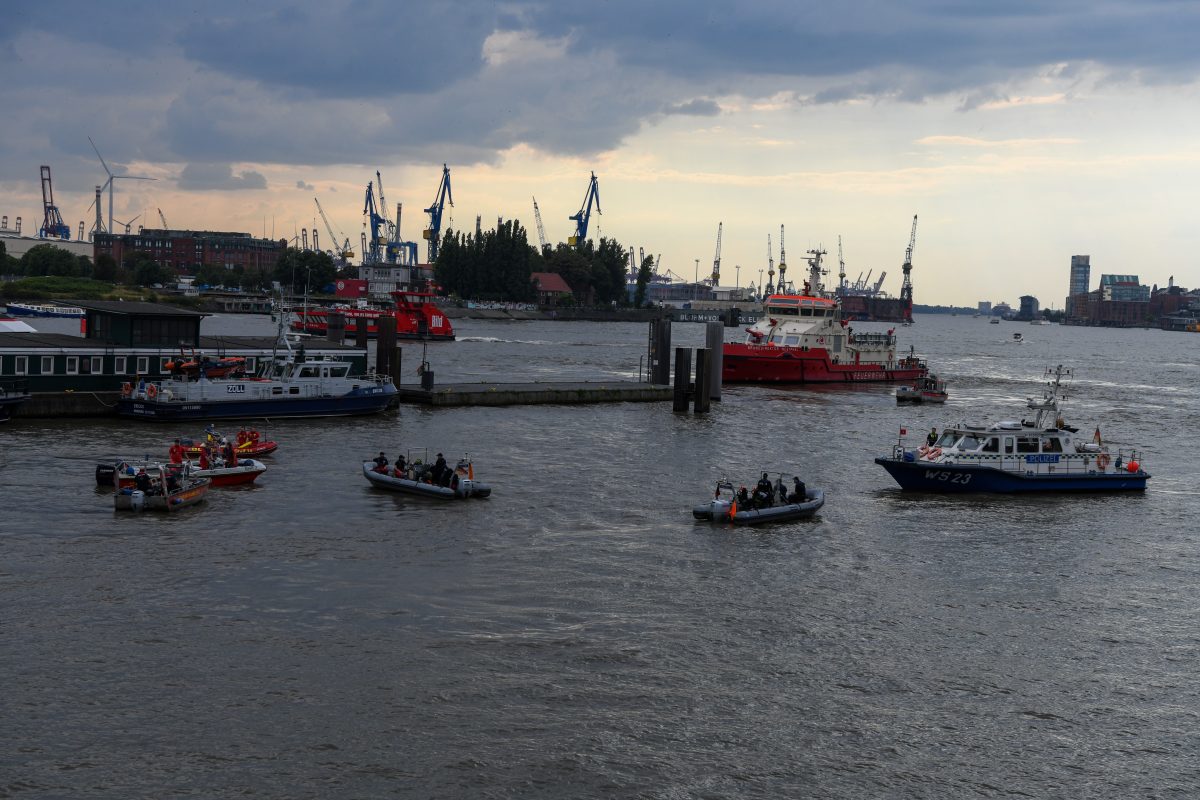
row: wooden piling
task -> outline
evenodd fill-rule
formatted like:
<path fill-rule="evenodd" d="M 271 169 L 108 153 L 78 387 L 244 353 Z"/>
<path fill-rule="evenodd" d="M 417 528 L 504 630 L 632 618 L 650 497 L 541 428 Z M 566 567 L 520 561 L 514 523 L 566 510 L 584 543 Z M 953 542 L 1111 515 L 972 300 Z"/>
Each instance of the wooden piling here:
<path fill-rule="evenodd" d="M 360 317 L 356 319 L 355 332 L 355 342 L 357 347 L 366 350 L 368 342 L 368 330 L 369 326 L 368 321 L 364 318 Z M 395 319 L 391 317 L 394 329 Z M 377 325 L 380 323 L 377 320 Z"/>
<path fill-rule="evenodd" d="M 675 350 L 675 368 L 673 392 L 673 411 L 678 412 L 687 412 L 689 403 L 691 368 L 691 349 L 680 347 Z"/>
<path fill-rule="evenodd" d="M 649 336 L 648 371 L 649 381 L 654 384 L 665 385 L 671 383 L 671 322 L 669 318 L 660 318 L 650 321 Z"/>
<path fill-rule="evenodd" d="M 716 321 L 706 323 L 706 345 L 710 354 L 708 369 L 710 399 L 720 402 L 721 398 L 723 360 L 724 328 L 723 323 Z"/>
<path fill-rule="evenodd" d="M 696 365 L 694 399 L 694 413 L 705 413 L 710 410 L 711 390 L 711 382 L 709 378 L 712 360 L 712 350 L 705 348 L 697 348 L 696 353 Z"/>
<path fill-rule="evenodd" d="M 341 313 L 330 311 L 327 315 L 327 328 L 326 337 L 330 342 L 343 343 L 345 336 L 345 318 Z"/>
<path fill-rule="evenodd" d="M 377 319 L 376 360 L 376 373 L 390 375 L 396 380 L 399 376 L 392 373 L 392 354 L 396 349 L 396 318 L 390 315 L 383 315 Z M 359 319 L 360 327 L 365 328 L 365 320 Z"/>

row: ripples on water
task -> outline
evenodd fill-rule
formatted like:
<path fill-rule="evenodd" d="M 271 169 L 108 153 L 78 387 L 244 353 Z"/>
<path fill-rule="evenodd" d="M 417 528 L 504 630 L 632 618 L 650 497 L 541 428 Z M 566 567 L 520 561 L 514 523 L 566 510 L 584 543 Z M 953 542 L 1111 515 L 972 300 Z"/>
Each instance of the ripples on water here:
<path fill-rule="evenodd" d="M 173 429 L 117 422 L 16 421 L 0 433 L 4 516 L 0 570 L 5 697 L 0 756 L 0 797 L 583 797 L 1194 797 L 1197 792 L 1197 565 L 1190 521 L 1200 507 L 1194 449 L 1197 362 L 1181 357 L 1191 340 L 1181 334 L 1023 326 L 926 316 L 902 332 L 951 384 L 946 408 L 897 408 L 889 389 L 728 388 L 710 416 L 673 415 L 666 404 L 432 410 L 412 408 L 377 418 L 263 424 L 283 445 L 257 487 L 213 493 L 206 506 L 168 518 L 113 515 L 110 496 L 90 486 L 96 459 L 163 451 Z M 870 459 L 889 448 L 902 424 L 914 435 L 953 419 L 1019 418 L 1024 398 L 1039 393 L 1043 369 L 1060 362 L 1078 371 L 1068 420 L 1117 442 L 1144 445 L 1152 491 L 1127 497 L 943 497 L 902 494 Z M 636 374 L 647 336 L 643 325 L 460 322 L 461 341 L 428 348 L 439 381 L 546 376 L 603 379 Z M 829 495 L 814 521 L 743 531 L 693 523 L 689 512 L 722 474 L 748 482 L 767 467 L 794 468 Z M 370 490 L 358 471 L 361 457 L 426 445 L 452 456 L 468 450 L 495 491 L 490 500 L 445 506 Z M 675 325 L 676 345 L 700 345 L 703 326 Z M 405 364 L 419 363 L 419 349 L 405 346 Z"/>

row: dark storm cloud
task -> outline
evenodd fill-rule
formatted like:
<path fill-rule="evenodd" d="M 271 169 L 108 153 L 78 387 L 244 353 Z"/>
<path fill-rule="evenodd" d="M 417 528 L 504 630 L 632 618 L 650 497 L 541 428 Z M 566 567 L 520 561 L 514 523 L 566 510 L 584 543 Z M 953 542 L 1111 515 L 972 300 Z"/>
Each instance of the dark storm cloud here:
<path fill-rule="evenodd" d="M 712 116 L 721 110 L 711 98 L 729 94 L 834 104 L 854 100 L 920 101 L 933 96 L 952 96 L 965 111 L 1005 96 L 1006 85 L 1058 64 L 1062 78 L 1086 63 L 1126 80 L 1161 82 L 1193 80 L 1200 64 L 1200 6 L 1175 2 L 1087 2 L 979 4 L 939 1 L 823 3 L 776 0 L 707 0 L 675 5 L 619 0 L 599 4 L 514 0 L 499 5 L 481 0 L 397 4 L 383 0 L 341 0 L 320 4 L 218 0 L 192 5 L 119 2 L 9 2 L 0 34 L 0 100 L 11 113 L 0 146 L 0 178 L 27 174 L 42 159 L 95 170 L 86 136 L 91 132 L 114 162 L 190 163 L 180 185 L 254 185 L 263 176 L 212 172 L 211 166 L 234 163 L 371 164 L 395 160 L 491 162 L 513 145 L 525 144 L 550 153 L 587 156 L 610 148 L 665 115 Z"/>
<path fill-rule="evenodd" d="M 191 163 L 185 166 L 177 182 L 180 189 L 196 191 L 265 189 L 267 185 L 265 177 L 260 173 L 253 171 L 244 171 L 235 176 L 229 164 L 199 163 Z"/>

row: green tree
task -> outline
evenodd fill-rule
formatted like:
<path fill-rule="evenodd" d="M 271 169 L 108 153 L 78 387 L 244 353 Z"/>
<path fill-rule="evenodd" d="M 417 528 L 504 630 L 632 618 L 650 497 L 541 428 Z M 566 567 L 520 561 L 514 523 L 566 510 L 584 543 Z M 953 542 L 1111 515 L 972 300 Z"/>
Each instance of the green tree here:
<path fill-rule="evenodd" d="M 646 256 L 643 260 L 639 268 L 636 281 L 636 286 L 634 298 L 634 306 L 641 309 L 646 303 L 647 288 L 650 282 L 654 262 L 652 257 Z"/>
<path fill-rule="evenodd" d="M 336 280 L 337 268 L 332 258 L 328 253 L 287 247 L 280 255 L 271 277 L 293 294 L 303 293 L 307 287 L 310 292 L 319 291 Z"/>
<path fill-rule="evenodd" d="M 50 244 L 41 244 L 33 247 L 24 254 L 20 261 L 20 272 L 26 276 L 51 276 L 80 277 L 82 270 L 79 258 L 68 251 Z"/>
<path fill-rule="evenodd" d="M 111 254 L 103 253 L 97 257 L 93 273 L 93 278 L 104 281 L 115 282 L 118 280 L 119 272 L 118 264 Z"/>
<path fill-rule="evenodd" d="M 134 251 L 125 258 L 124 267 L 132 277 L 134 283 L 141 286 L 166 285 L 176 282 L 176 274 L 172 268 L 157 263 L 149 253 L 142 251 Z"/>

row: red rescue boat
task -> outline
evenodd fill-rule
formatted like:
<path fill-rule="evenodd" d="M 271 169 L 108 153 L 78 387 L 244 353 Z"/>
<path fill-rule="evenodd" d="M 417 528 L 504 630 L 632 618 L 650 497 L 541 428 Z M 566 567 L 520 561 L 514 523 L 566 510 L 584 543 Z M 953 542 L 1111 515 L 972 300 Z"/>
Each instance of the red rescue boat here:
<path fill-rule="evenodd" d="M 259 432 L 255 429 L 242 428 L 233 438 L 234 452 L 238 458 L 256 457 L 270 454 L 278 450 L 278 443 L 272 440 L 262 440 Z M 198 458 L 202 451 L 210 444 L 219 448 L 222 440 L 226 438 L 210 425 L 206 430 L 204 437 L 198 439 L 186 438 L 180 439 L 184 457 Z"/>
<path fill-rule="evenodd" d="M 360 325 L 365 325 L 369 339 L 378 336 L 378 320 L 388 315 L 396 320 L 396 335 L 398 339 L 415 339 L 433 341 L 451 341 L 455 339 L 454 329 L 449 319 L 434 302 L 436 296 L 433 292 L 404 290 L 391 292 L 395 306 L 388 308 L 338 306 L 295 310 L 296 318 L 290 324 L 291 330 L 322 336 L 327 335 L 329 314 L 334 313 L 340 314 L 345 322 L 345 337 L 350 338 L 356 336 Z"/>
<path fill-rule="evenodd" d="M 929 373 L 926 364 L 911 353 L 899 356 L 893 328 L 884 333 L 854 331 L 842 314 L 837 299 L 822 292 L 820 284 L 822 251 L 810 251 L 810 277 L 801 293 L 777 293 L 769 295 L 764 303 L 764 316 L 748 329 L 745 343 L 725 343 L 722 352 L 722 378 L 725 383 L 850 383 L 916 381 Z"/>

